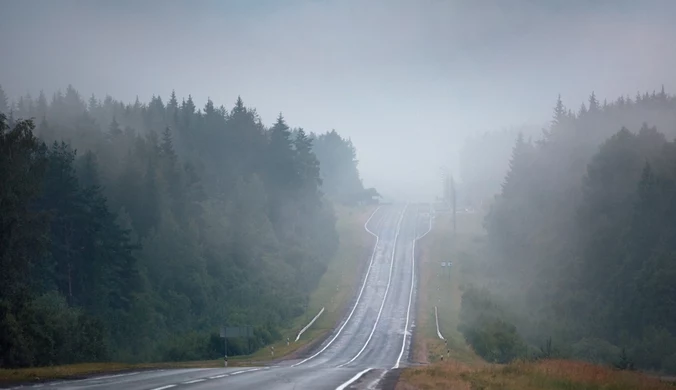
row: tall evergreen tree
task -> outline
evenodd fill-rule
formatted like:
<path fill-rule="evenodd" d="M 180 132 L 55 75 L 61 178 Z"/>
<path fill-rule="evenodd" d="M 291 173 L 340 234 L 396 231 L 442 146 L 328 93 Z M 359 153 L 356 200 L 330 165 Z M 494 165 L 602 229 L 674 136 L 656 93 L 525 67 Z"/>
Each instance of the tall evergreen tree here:
<path fill-rule="evenodd" d="M 3 114 L 8 115 L 10 111 L 10 108 L 8 104 L 8 99 L 6 94 L 2 88 L 2 86 L 0 86 L 0 114 Z"/>

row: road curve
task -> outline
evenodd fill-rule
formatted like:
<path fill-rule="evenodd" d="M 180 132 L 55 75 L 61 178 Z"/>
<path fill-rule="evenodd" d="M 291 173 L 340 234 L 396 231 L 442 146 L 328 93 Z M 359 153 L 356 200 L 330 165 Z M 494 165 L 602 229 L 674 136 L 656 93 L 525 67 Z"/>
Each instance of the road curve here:
<path fill-rule="evenodd" d="M 52 389 L 69 390 L 97 389 L 163 390 L 262 389 L 311 389 L 315 390 L 352 388 L 362 382 L 375 382 L 388 370 L 405 364 L 408 356 L 411 330 L 414 325 L 412 305 L 415 301 L 415 280 L 414 241 L 427 230 L 429 214 L 419 214 L 417 205 L 385 205 L 376 211 L 365 227 L 376 239 L 372 256 L 364 261 L 369 262 L 348 314 L 323 344 L 317 347 L 314 353 L 301 360 L 286 361 L 277 366 L 242 368 L 158 370 L 100 377 L 81 380 L 57 382 L 41 385 Z"/>

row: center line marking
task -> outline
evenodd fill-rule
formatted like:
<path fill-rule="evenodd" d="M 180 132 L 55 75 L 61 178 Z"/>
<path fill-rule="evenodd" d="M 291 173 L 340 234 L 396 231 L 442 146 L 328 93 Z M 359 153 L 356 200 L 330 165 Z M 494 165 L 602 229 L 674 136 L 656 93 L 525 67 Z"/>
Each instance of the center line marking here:
<path fill-rule="evenodd" d="M 427 232 L 421 236 L 415 238 L 413 242 L 412 248 L 411 267 L 412 265 L 411 282 L 411 287 L 410 291 L 409 296 L 404 333 L 401 350 L 395 365 L 394 364 L 393 369 L 399 368 L 401 360 L 403 356 L 406 344 L 406 336 L 408 329 L 412 299 L 414 289 L 415 281 L 415 248 L 416 242 L 424 237 L 431 231 L 432 227 L 432 217 L 430 213 L 429 228 Z M 415 226 L 417 229 L 417 224 Z M 415 234 L 415 227 L 414 232 Z"/>
<path fill-rule="evenodd" d="M 365 374 L 370 371 L 374 369 L 372 368 L 368 368 L 358 373 L 353 377 L 335 389 L 338 390 L 343 390 L 345 389 L 360 378 Z"/>
<path fill-rule="evenodd" d="M 183 382 L 183 384 L 192 384 L 201 382 L 207 380 L 203 378 L 199 379 L 197 379 L 189 381 Z"/>
<path fill-rule="evenodd" d="M 175 387 L 177 385 L 173 384 L 170 384 L 172 385 L 167 385 L 165 386 L 152 389 L 153 390 L 163 390 Z"/>

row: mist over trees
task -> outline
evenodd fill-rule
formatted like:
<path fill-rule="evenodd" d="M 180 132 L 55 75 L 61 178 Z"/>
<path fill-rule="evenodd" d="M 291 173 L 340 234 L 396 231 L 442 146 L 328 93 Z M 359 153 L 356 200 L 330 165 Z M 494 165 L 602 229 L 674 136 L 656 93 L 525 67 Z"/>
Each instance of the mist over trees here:
<path fill-rule="evenodd" d="M 328 196 L 342 203 L 352 204 L 369 203 L 381 195 L 373 188 L 364 188 L 357 168 L 356 149 L 351 140 L 342 138 L 336 131 L 331 131 L 320 135 L 312 134 L 314 148 L 313 150 L 321 162 L 322 170 L 321 169 L 322 188 Z"/>
<path fill-rule="evenodd" d="M 461 181 L 460 186 L 462 190 L 459 194 L 462 204 L 479 208 L 488 208 L 495 194 L 499 192 L 501 183 L 508 169 L 508 164 L 511 154 L 511 149 L 519 133 L 527 139 L 538 138 L 543 131 L 538 127 L 528 126 L 518 126 L 494 132 L 488 132 L 468 137 L 463 144 L 459 152 L 459 172 Z M 477 158 L 482 155 L 485 158 Z"/>
<path fill-rule="evenodd" d="M 676 256 L 676 98 L 662 91 L 649 94 L 637 94 L 635 98 L 621 97 L 612 102 L 600 103 L 594 94 L 577 111 L 568 110 L 559 98 L 555 107 L 552 123 L 539 140 L 531 141 L 520 135 L 513 146 L 511 160 L 499 194 L 485 219 L 488 245 L 484 260 L 471 266 L 484 289 L 468 289 L 463 297 L 465 327 L 488 328 L 499 319 L 505 322 L 502 331 L 506 334 L 512 324 L 531 346 L 549 345 L 547 355 L 557 354 L 594 361 L 614 362 L 622 355 L 638 368 L 676 372 Z"/>
<path fill-rule="evenodd" d="M 147 103 L 124 104 L 108 96 L 102 101 L 93 96 L 86 100 L 71 86 L 47 99 L 42 93 L 35 99 L 26 95 L 11 104 L 0 87 L 0 262 L 0 367 L 12 367 L 109 360 L 137 361 L 202 359 L 222 356 L 222 342 L 217 333 L 220 324 L 255 326 L 254 349 L 280 337 L 278 330 L 301 313 L 338 245 L 333 207 L 323 193 L 334 199 L 363 190 L 356 163 L 354 146 L 334 132 L 314 137 L 301 130 L 292 132 L 281 114 L 269 129 L 239 97 L 230 110 L 209 100 L 199 110 L 191 97 L 179 99 L 173 92 L 166 103 L 157 95 Z M 246 342 L 228 342 L 229 355 L 247 352 Z"/>

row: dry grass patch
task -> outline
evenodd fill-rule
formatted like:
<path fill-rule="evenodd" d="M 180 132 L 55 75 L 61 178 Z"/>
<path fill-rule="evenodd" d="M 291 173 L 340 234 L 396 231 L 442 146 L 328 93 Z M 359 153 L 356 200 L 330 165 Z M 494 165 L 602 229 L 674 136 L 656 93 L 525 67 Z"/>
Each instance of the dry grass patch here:
<path fill-rule="evenodd" d="M 673 390 L 676 386 L 672 383 L 664 382 L 637 372 L 620 371 L 607 367 L 581 362 L 558 360 L 549 360 L 537 362 L 517 362 L 506 365 L 471 366 L 456 362 L 438 363 L 427 367 L 408 369 L 403 372 L 397 385 L 397 390 L 422 390 L 441 389 L 464 390 L 602 390 Z"/>
<path fill-rule="evenodd" d="M 466 364 L 455 361 L 437 363 L 423 367 L 405 369 L 402 373 L 396 386 L 396 390 L 417 390 L 440 389 L 469 390 L 473 389 L 470 383 L 463 379 L 464 374 L 471 372 L 475 369 Z"/>

